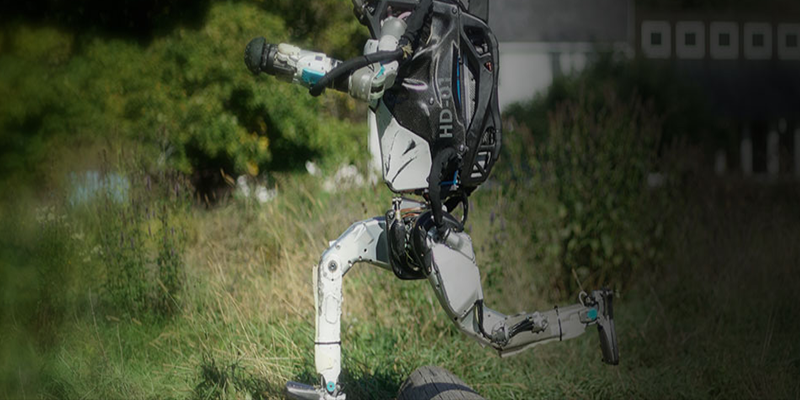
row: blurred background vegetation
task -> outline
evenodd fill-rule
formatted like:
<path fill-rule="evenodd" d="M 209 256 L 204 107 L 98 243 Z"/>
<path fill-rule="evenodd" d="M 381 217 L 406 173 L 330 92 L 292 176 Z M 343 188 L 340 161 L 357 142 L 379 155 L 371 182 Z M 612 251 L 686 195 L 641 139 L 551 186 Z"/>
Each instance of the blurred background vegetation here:
<path fill-rule="evenodd" d="M 363 106 L 337 93 L 313 99 L 302 89 L 248 73 L 242 61 L 243 46 L 256 35 L 320 50 L 342 59 L 357 55 L 368 33 L 353 19 L 349 0 L 278 1 L 127 1 L 112 3 L 85 0 L 76 2 L 41 1 L 0 7 L 0 377 L 0 398 L 277 398 L 286 379 L 314 382 L 311 269 L 328 242 L 353 222 L 384 213 L 391 195 L 381 184 L 355 185 L 345 190 L 326 190 L 324 184 L 341 165 L 354 165 L 366 176 L 367 140 Z M 622 366 L 602 367 L 594 334 L 503 361 L 461 335 L 445 317 L 426 282 L 402 282 L 375 268 L 357 268 L 347 276 L 343 327 L 345 384 L 350 398 L 392 398 L 408 373 L 427 363 L 451 369 L 488 398 L 665 398 L 797 397 L 800 349 L 792 335 L 800 313 L 790 300 L 798 280 L 797 185 L 753 187 L 736 180 L 718 181 L 697 166 L 725 122 L 713 118 L 702 98 L 669 69 L 607 55 L 579 74 L 559 77 L 547 92 L 507 110 L 502 157 L 490 182 L 473 196 L 469 229 L 475 243 L 487 301 L 504 312 L 541 309 L 573 301 L 580 290 L 607 284 L 617 292 Z M 262 202 L 251 193 L 234 195 L 235 178 L 276 191 L 273 201 Z M 313 161 L 321 173 L 307 174 L 306 161 Z"/>
<path fill-rule="evenodd" d="M 219 176 L 220 168 L 230 174 L 258 175 L 260 171 L 293 170 L 311 158 L 325 164 L 358 161 L 365 142 L 364 127 L 340 122 L 341 111 L 350 117 L 356 104 L 342 97 L 327 100 L 331 105 L 305 95 L 301 89 L 281 84 L 269 77 L 254 78 L 242 67 L 242 39 L 263 35 L 275 41 L 291 41 L 321 49 L 342 58 L 352 56 L 366 37 L 342 1 L 296 2 L 207 2 L 151 1 L 116 4 L 88 1 L 76 4 L 28 3 L 19 11 L 4 11 L 0 91 L 5 100 L 0 107 L 2 173 L 38 181 L 54 177 L 45 171 L 49 168 L 62 169 L 76 160 L 64 160 L 64 149 L 88 148 L 112 139 L 117 143 L 135 147 L 149 165 L 145 168 L 169 168 L 195 175 L 195 183 L 208 181 L 201 176 Z"/>

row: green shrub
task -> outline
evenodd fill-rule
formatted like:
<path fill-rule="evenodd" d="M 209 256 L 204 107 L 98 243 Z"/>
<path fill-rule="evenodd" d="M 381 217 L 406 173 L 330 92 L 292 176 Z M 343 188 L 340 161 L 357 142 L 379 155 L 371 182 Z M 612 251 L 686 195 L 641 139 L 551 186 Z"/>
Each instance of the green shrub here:
<path fill-rule="evenodd" d="M 533 135 L 523 126 L 508 135 L 506 155 L 508 159 L 506 173 L 518 181 L 531 180 L 527 185 L 533 196 L 549 200 L 557 214 L 556 222 L 540 229 L 558 230 L 554 239 L 552 232 L 532 232 L 542 246 L 550 246 L 555 239 L 558 244 L 559 286 L 571 293 L 578 289 L 575 276 L 587 287 L 610 284 L 618 288 L 627 281 L 634 269 L 651 264 L 658 258 L 658 243 L 661 233 L 659 204 L 664 191 L 649 189 L 647 182 L 648 174 L 657 169 L 659 139 L 662 131 L 661 119 L 637 97 L 626 100 L 620 99 L 612 86 L 587 87 L 578 85 L 568 100 L 563 101 L 546 114 L 548 122 L 545 135 Z M 532 103 L 531 113 L 542 112 L 542 97 Z"/>
<path fill-rule="evenodd" d="M 75 32 L 67 28 L 41 27 L 19 21 L 6 28 L 5 43 L 9 44 L 0 55 L 0 97 L 15 100 L 0 103 L 0 169 L 4 174 L 33 173 L 34 178 L 41 178 L 46 168 L 42 165 L 60 153 L 52 150 L 59 143 L 88 143 L 109 141 L 142 144 L 152 167 L 165 165 L 186 173 L 205 171 L 257 175 L 262 171 L 294 169 L 302 166 L 306 160 L 315 159 L 325 166 L 357 161 L 366 142 L 364 128 L 335 120 L 324 112 L 326 108 L 320 99 L 311 98 L 304 89 L 264 76 L 255 78 L 247 71 L 242 60 L 244 46 L 254 36 L 265 36 L 272 42 L 289 41 L 303 23 L 325 20 L 309 47 L 332 51 L 339 57 L 350 56 L 360 45 L 349 39 L 367 31 L 358 28 L 346 0 L 313 3 L 289 2 L 257 4 L 251 2 L 217 3 L 210 5 L 202 25 L 196 29 L 179 25 L 147 42 Z M 296 25 L 293 17 L 301 8 L 310 10 L 299 19 L 305 22 Z"/>
<path fill-rule="evenodd" d="M 648 174 L 656 169 L 657 151 L 662 122 L 636 98 L 624 103 L 610 91 L 603 94 L 601 105 L 595 102 L 590 93 L 579 102 L 566 102 L 552 114 L 548 140 L 543 149 L 541 157 L 543 183 L 553 188 L 560 203 L 559 215 L 564 219 L 561 237 L 563 244 L 563 267 L 576 270 L 580 279 L 586 279 L 594 284 L 620 283 L 625 281 L 635 267 L 645 266 L 655 259 L 660 226 L 650 226 L 649 213 L 659 213 L 647 183 Z"/>

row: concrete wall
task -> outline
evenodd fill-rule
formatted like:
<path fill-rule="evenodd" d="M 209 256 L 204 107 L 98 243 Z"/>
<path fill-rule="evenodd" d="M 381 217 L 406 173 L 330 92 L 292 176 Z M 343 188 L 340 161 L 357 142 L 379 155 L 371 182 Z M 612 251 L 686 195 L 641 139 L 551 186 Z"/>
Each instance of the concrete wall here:
<path fill-rule="evenodd" d="M 535 95 L 544 91 L 550 86 L 554 78 L 560 74 L 570 74 L 582 71 L 599 51 L 613 51 L 623 54 L 633 54 L 627 43 L 617 43 L 611 46 L 588 43 L 532 43 L 506 42 L 500 44 L 500 58 L 499 97 L 501 111 L 510 104 L 531 99 Z"/>
<path fill-rule="evenodd" d="M 501 110 L 512 103 L 529 99 L 548 88 L 556 75 L 581 71 L 598 50 L 620 50 L 630 53 L 634 43 L 634 13 L 633 0 L 493 0 L 490 4 L 489 23 L 500 44 L 500 58 L 499 97 Z"/>

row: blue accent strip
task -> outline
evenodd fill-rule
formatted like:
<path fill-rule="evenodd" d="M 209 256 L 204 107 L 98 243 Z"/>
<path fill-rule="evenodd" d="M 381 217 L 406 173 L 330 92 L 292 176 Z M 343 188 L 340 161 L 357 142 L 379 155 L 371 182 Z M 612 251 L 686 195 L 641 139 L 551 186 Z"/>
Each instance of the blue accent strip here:
<path fill-rule="evenodd" d="M 306 68 L 302 70 L 302 78 L 303 82 L 312 86 L 316 84 L 324 75 L 323 73 L 313 70 Z"/>
<path fill-rule="evenodd" d="M 453 186 L 457 184 L 457 182 L 458 170 L 456 170 L 452 181 L 447 182 L 443 182 L 439 185 L 442 186 Z"/>
<path fill-rule="evenodd" d="M 385 67 L 382 65 L 380 70 L 378 74 L 376 75 L 376 79 L 377 78 L 383 75 L 385 71 Z"/>
<path fill-rule="evenodd" d="M 458 97 L 457 97 L 459 108 L 462 102 L 461 95 L 461 80 L 460 73 L 462 62 L 460 55 L 458 59 L 457 72 L 457 93 Z"/>

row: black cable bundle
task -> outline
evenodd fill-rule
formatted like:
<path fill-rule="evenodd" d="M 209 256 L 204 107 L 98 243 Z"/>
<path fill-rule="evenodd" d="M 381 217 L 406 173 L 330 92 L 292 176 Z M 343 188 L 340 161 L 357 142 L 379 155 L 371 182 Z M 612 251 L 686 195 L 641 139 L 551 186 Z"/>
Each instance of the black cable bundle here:
<path fill-rule="evenodd" d="M 450 147 L 442 150 L 434 157 L 429 178 L 429 189 L 428 193 L 435 224 L 442 240 L 446 231 L 446 227 L 443 220 L 443 212 L 442 210 L 443 200 L 447 198 L 449 191 L 443 196 L 441 184 L 443 178 L 442 175 L 448 168 L 448 166 L 454 165 L 458 171 L 460 168 L 460 159 L 454 148 Z"/>
<path fill-rule="evenodd" d="M 398 49 L 391 51 L 383 51 L 370 54 L 359 57 L 353 58 L 342 63 L 329 72 L 323 77 L 311 88 L 309 92 L 312 96 L 316 97 L 323 93 L 326 88 L 333 82 L 344 76 L 348 75 L 354 71 L 377 62 L 384 62 L 397 60 L 402 57 L 403 53 L 402 49 Z"/>
<path fill-rule="evenodd" d="M 401 38 L 398 46 L 401 48 L 410 45 L 415 46 L 419 37 L 420 32 L 425 23 L 426 17 L 432 12 L 433 0 L 422 0 L 415 8 L 411 15 L 407 18 L 406 23 L 407 26 L 406 31 Z"/>
<path fill-rule="evenodd" d="M 329 72 L 323 77 L 311 88 L 309 92 L 312 96 L 316 97 L 323 93 L 326 88 L 330 86 L 332 82 L 338 81 L 341 77 L 349 75 L 353 72 L 368 65 L 379 62 L 384 63 L 398 60 L 404 57 L 408 57 L 412 52 L 411 47 L 415 46 L 421 29 L 424 25 L 426 17 L 432 10 L 433 0 L 422 0 L 416 7 L 406 21 L 407 25 L 406 31 L 400 39 L 397 49 L 392 51 L 383 51 L 350 59 L 344 62 Z"/>

